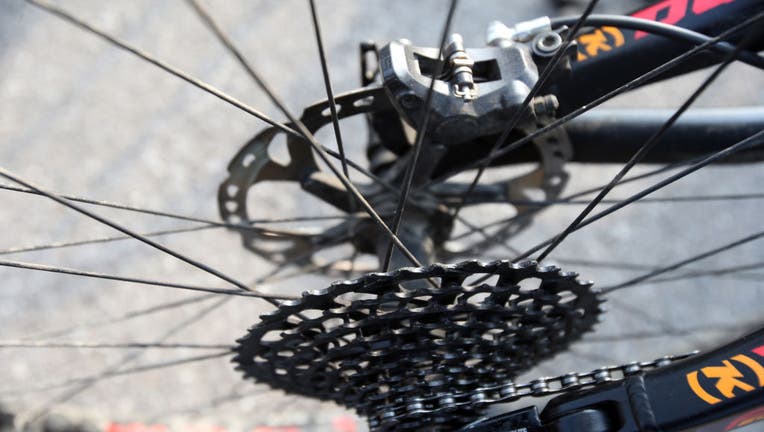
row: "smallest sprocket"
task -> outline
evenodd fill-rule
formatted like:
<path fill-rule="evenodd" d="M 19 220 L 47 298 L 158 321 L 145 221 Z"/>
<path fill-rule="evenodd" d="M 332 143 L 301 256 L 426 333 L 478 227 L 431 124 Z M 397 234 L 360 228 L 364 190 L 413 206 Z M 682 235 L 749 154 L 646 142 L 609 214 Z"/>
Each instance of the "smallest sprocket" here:
<path fill-rule="evenodd" d="M 386 409 L 407 402 L 436 397 L 436 403 L 447 403 L 449 394 L 468 394 L 482 387 L 511 381 L 521 372 L 564 349 L 593 326 L 599 313 L 601 300 L 589 283 L 577 280 L 577 275 L 552 266 L 542 267 L 533 262 L 514 264 L 508 261 L 481 262 L 468 261 L 452 265 L 438 264 L 423 268 L 405 268 L 389 273 L 373 273 L 351 281 L 336 282 L 326 289 L 304 293 L 300 300 L 285 302 L 271 314 L 264 316 L 239 342 L 234 360 L 245 375 L 291 393 L 333 401 L 373 418 L 384 417 Z M 408 425 L 429 424 L 459 425 L 474 419 L 485 406 L 479 402 L 471 406 L 442 411 L 431 419 L 425 415 L 404 423 Z"/>

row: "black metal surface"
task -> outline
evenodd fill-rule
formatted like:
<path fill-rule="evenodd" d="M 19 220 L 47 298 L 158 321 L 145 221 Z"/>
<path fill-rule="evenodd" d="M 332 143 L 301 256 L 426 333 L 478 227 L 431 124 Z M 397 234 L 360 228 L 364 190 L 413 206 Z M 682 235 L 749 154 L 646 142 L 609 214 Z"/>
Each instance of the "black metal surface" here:
<path fill-rule="evenodd" d="M 625 29 L 613 34 L 598 28 L 592 31 L 589 44 L 581 40 L 583 36 L 578 36 L 580 60 L 574 63 L 570 76 L 560 83 L 556 93 L 560 101 L 559 113 L 563 115 L 607 93 L 620 85 L 649 71 L 687 51 L 692 45 L 686 42 L 680 42 L 661 36 L 637 32 Z M 669 24 L 673 24 L 708 35 L 716 35 L 764 10 L 764 2 L 756 0 L 663 0 L 634 12 L 632 16 L 655 20 Z M 661 75 L 660 79 L 678 75 L 717 63 L 724 57 L 717 53 L 705 53 Z M 760 38 L 751 49 L 763 49 L 764 38 Z M 590 48 L 596 55 L 592 56 L 586 49 L 593 44 L 597 45 Z"/>
<path fill-rule="evenodd" d="M 371 429 L 386 430 L 392 426 L 383 419 L 396 413 L 390 409 L 402 403 L 411 404 L 436 396 L 427 406 L 445 408 L 436 414 L 404 415 L 393 423 L 396 430 L 416 430 L 424 425 L 454 428 L 474 420 L 485 405 L 477 397 L 472 404 L 453 404 L 448 395 L 468 393 L 483 386 L 510 381 L 520 372 L 561 351 L 593 326 L 600 311 L 600 300 L 590 284 L 578 281 L 575 273 L 565 273 L 554 267 L 540 267 L 531 261 L 516 265 L 503 260 L 485 264 L 468 260 L 457 265 L 435 265 L 424 268 L 406 268 L 390 273 L 374 273 L 352 281 L 336 282 L 327 289 L 304 294 L 301 300 L 283 303 L 274 313 L 265 316 L 239 342 L 234 360 L 244 375 L 288 392 L 337 402 L 372 418 Z M 468 286 L 469 277 L 491 275 L 489 282 Z M 416 282 L 435 281 L 437 288 Z"/>
<path fill-rule="evenodd" d="M 642 163 L 671 163 L 689 160 L 712 152 L 719 151 L 764 129 L 764 107 L 742 107 L 738 108 L 715 108 L 693 109 L 683 114 L 673 126 L 666 131 L 659 144 L 644 157 Z M 573 147 L 572 161 L 591 163 L 623 163 L 670 117 L 673 111 L 654 109 L 600 109 L 586 114 L 565 125 Z M 764 160 L 764 149 L 753 148 L 726 159 L 720 163 L 754 162 Z"/>
<path fill-rule="evenodd" d="M 751 424 L 764 419 L 761 415 L 764 407 L 764 328 L 707 354 L 698 355 L 663 368 L 630 377 L 621 382 L 610 384 L 591 390 L 563 395 L 551 400 L 540 417 L 546 425 L 557 425 L 554 432 L 576 432 L 580 429 L 564 426 L 566 417 L 587 410 L 597 410 L 613 421 L 607 432 L 678 431 L 693 430 L 699 426 L 703 432 L 720 432 L 733 429 L 734 425 Z"/>
<path fill-rule="evenodd" d="M 466 49 L 458 43 L 462 40 L 457 37 L 452 49 L 455 53 L 464 57 L 461 61 L 469 63 L 470 67 L 458 67 L 453 72 L 446 68 L 442 74 L 435 75 L 439 57 L 439 49 L 413 46 L 409 41 L 394 41 L 379 50 L 380 66 L 383 83 L 401 117 L 417 130 L 421 127 L 424 103 L 430 84 L 434 84 L 431 111 L 426 133 L 431 142 L 448 145 L 467 142 L 481 136 L 499 132 L 506 127 L 505 122 L 513 113 L 522 110 L 518 129 L 526 129 L 534 126 L 536 115 L 531 107 L 524 107 L 522 103 L 538 78 L 537 57 L 528 43 L 511 43 L 474 49 Z M 468 86 L 460 79 L 464 73 L 452 73 L 464 69 L 470 70 L 468 81 L 472 81 L 472 91 L 458 91 L 460 85 Z"/>
<path fill-rule="evenodd" d="M 521 430 L 527 432 L 543 432 L 545 429 L 540 420 L 537 408 L 534 406 L 529 407 L 507 413 L 493 417 L 479 420 L 470 424 L 459 430 L 459 432 L 501 432 Z"/>
<path fill-rule="evenodd" d="M 223 220 L 236 223 L 245 223 L 257 218 L 250 213 L 251 209 L 247 192 L 257 184 L 271 181 L 294 182 L 307 192 L 345 212 L 350 212 L 347 189 L 328 174 L 320 169 L 311 150 L 303 140 L 287 135 L 288 163 L 284 165 L 272 159 L 268 150 L 281 131 L 275 128 L 270 128 L 261 132 L 246 144 L 232 160 L 228 167 L 229 177 L 219 186 L 218 197 L 219 210 Z M 353 219 L 330 227 L 310 230 L 305 227 L 299 230 L 275 229 L 265 233 L 248 230 L 238 230 L 245 248 L 277 263 L 285 263 L 297 260 L 310 261 L 312 252 L 347 241 L 348 237 L 358 232 L 358 223 L 368 223 L 367 219 Z M 389 109 L 389 102 L 382 89 L 362 89 L 336 96 L 335 102 L 339 107 L 339 119 L 372 111 Z M 306 108 L 301 118 L 306 127 L 313 132 L 330 123 L 331 115 L 324 115 L 330 106 L 327 100 Z M 364 190 L 364 196 L 374 191 Z"/>

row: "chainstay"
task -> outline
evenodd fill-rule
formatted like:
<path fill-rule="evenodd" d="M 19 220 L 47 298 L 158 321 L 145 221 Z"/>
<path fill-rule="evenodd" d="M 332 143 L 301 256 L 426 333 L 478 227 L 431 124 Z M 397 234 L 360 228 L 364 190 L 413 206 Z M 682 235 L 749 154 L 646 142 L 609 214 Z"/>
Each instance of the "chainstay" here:
<path fill-rule="evenodd" d="M 603 367 L 582 373 L 568 373 L 552 377 L 542 377 L 523 384 L 508 383 L 500 385 L 488 386 L 469 392 L 411 399 L 405 403 L 387 405 L 379 411 L 383 414 L 369 418 L 370 426 L 376 430 L 384 430 L 400 426 L 402 422 L 409 422 L 424 414 L 431 416 L 465 407 L 471 407 L 514 402 L 527 397 L 543 397 L 578 390 L 590 389 L 603 384 L 620 381 L 628 376 L 643 372 L 657 369 L 688 358 L 696 354 L 692 353 L 666 356 L 650 361 L 629 363 L 621 365 Z"/>

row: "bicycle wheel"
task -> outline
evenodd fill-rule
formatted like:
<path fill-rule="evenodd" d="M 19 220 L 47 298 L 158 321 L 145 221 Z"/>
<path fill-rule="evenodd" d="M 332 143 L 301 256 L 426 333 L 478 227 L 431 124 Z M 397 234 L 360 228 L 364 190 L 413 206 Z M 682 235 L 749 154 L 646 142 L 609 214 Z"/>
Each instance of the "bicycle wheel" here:
<path fill-rule="evenodd" d="M 353 250 L 336 244 L 321 251 L 321 260 L 281 266 L 242 249 L 240 233 L 204 227 L 217 219 L 217 194 L 232 156 L 266 124 L 170 75 L 28 5 L 4 5 L 1 57 L 7 72 L 0 86 L 4 146 L 0 165 L 50 190 L 80 194 L 88 198 L 118 201 L 178 215 L 205 215 L 188 221 L 99 207 L 87 207 L 219 271 L 269 294 L 291 296 L 379 266 L 375 260 L 357 256 L 357 269 L 349 269 Z M 1 398 L 25 419 L 74 407 L 107 422 L 185 423 L 199 417 L 231 429 L 263 424 L 331 428 L 332 417 L 346 411 L 245 383 L 226 361 L 232 341 L 273 306 L 265 302 L 214 293 L 196 293 L 12 269 L 1 270 L 6 286 L 2 319 L 7 340 L 2 353 L 8 373 Z M 757 301 L 761 299 L 757 272 L 762 246 L 752 241 L 732 251 L 658 277 L 663 282 L 643 283 L 610 297 L 610 309 L 596 331 L 554 360 L 527 373 L 532 377 L 705 348 L 758 324 Z M 548 260 L 607 287 L 752 234 L 761 205 L 754 185 L 762 175 L 755 165 L 708 167 L 662 191 L 621 212 L 565 240 Z M 2 259 L 82 269 L 207 288 L 232 288 L 214 277 L 135 241 L 111 239 L 125 236 L 38 196 L 7 191 L 2 212 L 7 224 Z M 132 3 L 105 7 L 64 3 L 74 14 L 209 82 L 218 84 L 274 119 L 284 118 L 185 3 Z M 327 95 L 319 72 L 321 67 L 312 30 L 310 8 L 298 1 L 257 5 L 208 4 L 208 11 L 295 113 Z M 447 10 L 441 2 L 389 6 L 386 2 L 318 3 L 331 77 L 337 95 L 358 86 L 356 44 L 363 39 L 387 41 L 405 37 L 421 46 L 436 46 Z M 324 203 L 303 201 L 294 185 L 281 184 L 254 191 L 248 201 L 264 232 L 308 226 L 324 229 L 348 214 Z M 694 106 L 762 105 L 762 73 L 752 67 L 734 62 Z M 502 3 L 461 3 L 450 28 L 461 33 L 469 46 L 481 46 L 486 24 L 500 13 L 505 24 L 549 13 L 541 3 L 506 10 Z M 611 102 L 611 106 L 677 107 L 710 74 L 708 70 L 638 90 Z M 558 233 L 580 212 L 583 204 L 551 206 L 507 240 L 521 251 Z M 565 163 L 569 178 L 561 197 L 607 183 L 621 167 Z M 348 158 L 366 167 L 366 124 L 361 116 L 340 123 Z M 618 187 L 607 199 L 616 200 L 640 191 L 660 176 Z M 467 209 L 461 214 L 470 225 L 488 225 L 495 220 L 491 212 Z M 515 258 L 503 247 L 484 246 L 473 259 Z M 317 140 L 330 149 L 337 149 L 331 125 L 317 131 Z M 649 172 L 657 166 L 637 166 L 629 175 Z M 350 178 L 361 185 L 367 180 L 350 168 Z M 605 3 L 596 12 L 622 10 Z M 274 148 L 274 159 L 293 156 Z M 86 242 L 79 246 L 49 244 Z M 512 169 L 491 174 L 500 178 Z M 319 267 L 341 262 L 327 271 Z M 44 347 L 52 342 L 69 347 Z"/>

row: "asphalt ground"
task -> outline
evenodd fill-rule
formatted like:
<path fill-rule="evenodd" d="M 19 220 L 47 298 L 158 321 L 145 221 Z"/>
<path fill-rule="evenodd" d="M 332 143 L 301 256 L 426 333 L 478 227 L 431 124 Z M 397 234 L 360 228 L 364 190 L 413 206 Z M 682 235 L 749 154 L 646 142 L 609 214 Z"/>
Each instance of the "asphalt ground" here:
<path fill-rule="evenodd" d="M 51 190 L 216 220 L 216 193 L 230 159 L 265 124 L 176 78 L 22 2 L 3 1 L 0 12 L 0 166 Z M 220 351 L 192 349 L 34 349 L 0 348 L 0 401 L 26 419 L 43 408 L 91 420 L 101 426 L 116 423 L 167 424 L 177 431 L 187 425 L 243 430 L 258 426 L 304 426 L 306 430 L 340 430 L 348 425 L 345 410 L 242 381 L 225 357 L 137 373 L 114 375 L 114 371 L 179 360 Z M 212 298 L 142 317 L 103 324 L 129 313 L 169 302 L 191 301 L 201 295 L 162 288 L 5 268 L 0 270 L 0 321 L 2 339 L 57 340 L 95 342 L 154 342 L 229 345 L 272 306 L 254 298 Z M 758 325 L 764 291 L 755 271 L 739 274 L 642 284 L 610 298 L 607 315 L 596 331 L 565 353 L 525 374 L 522 379 L 707 348 Z M 604 287 L 625 280 L 640 271 L 565 264 L 571 260 L 623 262 L 649 267 L 664 265 L 756 232 L 762 228 L 760 200 L 636 204 L 572 236 L 549 258 Z M 79 16 L 281 120 L 282 116 L 203 26 L 184 2 L 143 0 L 109 3 L 86 0 L 58 2 Z M 203 2 L 294 112 L 325 96 L 308 7 L 304 1 L 207 1 Z M 319 8 L 334 88 L 337 93 L 359 86 L 358 41 L 386 41 L 406 37 L 417 45 L 436 45 L 445 12 L 445 1 L 319 1 Z M 124 241 L 3 255 L 7 259 L 206 286 L 227 287 L 213 277 L 135 241 Z M 115 232 L 42 198 L 4 190 L 0 207 L 0 249 L 112 236 Z M 158 241 L 241 280 L 252 281 L 272 270 L 271 264 L 245 251 L 234 233 L 218 229 L 158 237 Z M 456 13 L 453 29 L 463 35 L 468 46 L 481 46 L 486 25 L 495 18 L 507 23 L 552 13 L 547 2 L 465 1 Z M 655 194 L 659 197 L 760 192 L 764 173 L 759 165 L 708 168 Z M 736 63 L 699 100 L 696 106 L 744 106 L 764 103 L 764 73 Z M 702 71 L 611 101 L 610 106 L 677 107 L 709 71 Z M 258 217 L 319 214 L 324 210 L 276 187 L 255 197 Z M 547 209 L 532 227 L 511 240 L 521 250 L 554 234 L 571 221 L 580 207 L 560 206 Z M 93 207 L 95 211 L 141 233 L 194 225 L 166 218 Z M 694 269 L 713 269 L 762 260 L 763 244 L 755 242 L 692 265 Z M 572 179 L 565 191 L 575 191 L 607 182 L 619 167 L 570 165 Z M 309 275 L 258 286 L 265 292 L 294 294 L 328 285 L 329 279 Z M 364 162 L 362 121 L 342 122 L 349 157 Z M 623 197 L 648 185 L 640 182 L 614 190 L 613 197 Z M 623 11 L 623 2 L 602 2 L 597 11 Z M 329 147 L 335 145 L 330 131 L 322 130 L 317 137 Z M 486 251 L 485 259 L 510 258 L 499 249 Z M 64 397 L 76 386 L 84 388 L 71 398 Z"/>

